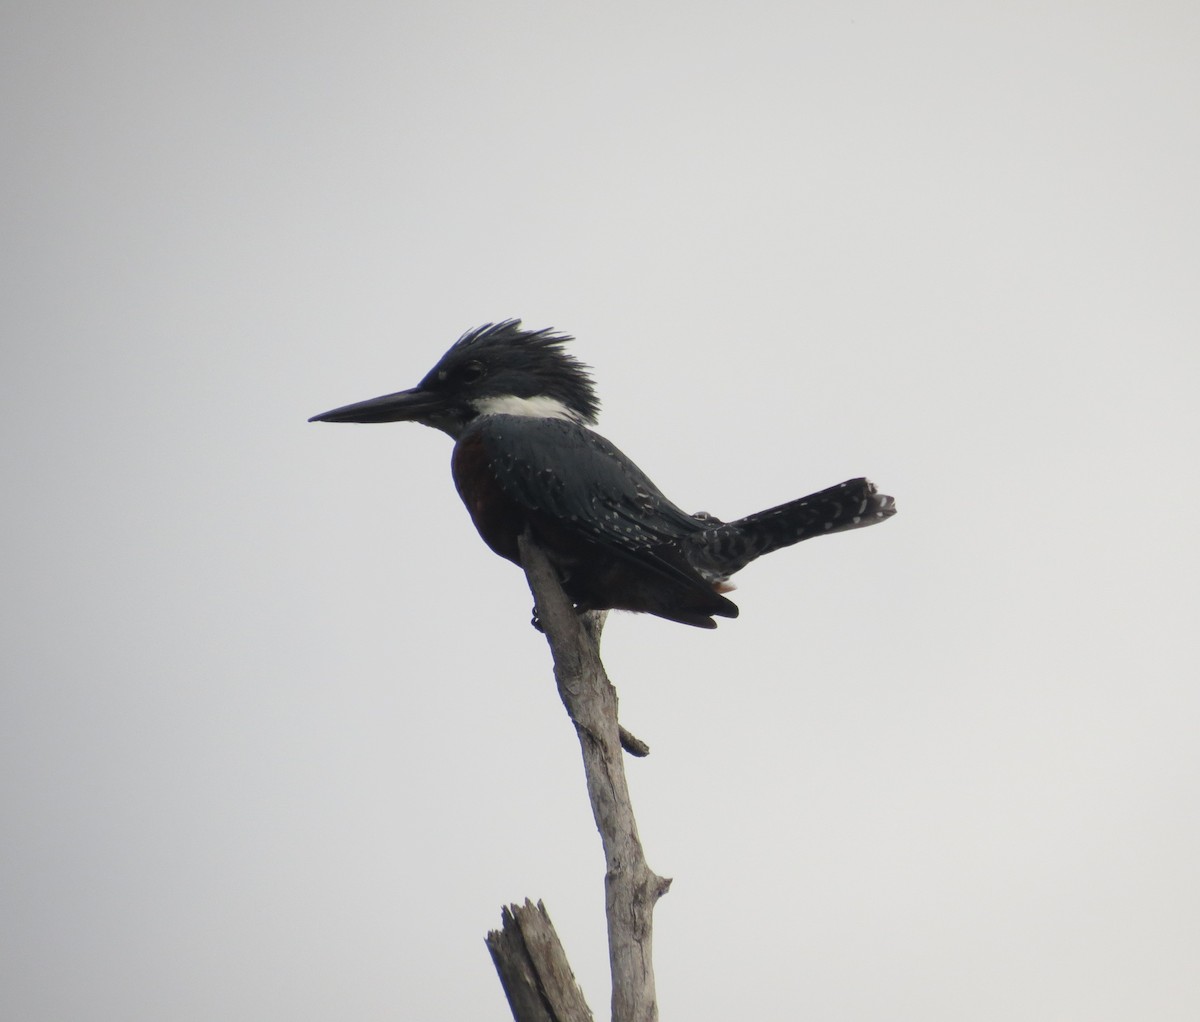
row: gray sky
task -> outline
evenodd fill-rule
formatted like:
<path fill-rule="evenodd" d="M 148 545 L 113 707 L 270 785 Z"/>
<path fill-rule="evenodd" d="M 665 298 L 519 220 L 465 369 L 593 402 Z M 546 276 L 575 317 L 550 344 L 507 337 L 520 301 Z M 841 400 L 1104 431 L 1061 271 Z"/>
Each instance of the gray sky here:
<path fill-rule="evenodd" d="M 607 1013 L 601 859 L 573 733 L 558 702 L 522 575 L 477 539 L 449 481 L 447 438 L 414 426 L 308 426 L 308 414 L 415 383 L 461 330 L 509 315 L 574 333 L 606 401 L 602 429 L 684 506 L 735 517 L 865 472 L 898 498 L 901 514 L 884 526 L 775 554 L 739 575 L 741 618 L 711 633 L 624 615 L 609 622 L 605 653 L 627 723 L 654 751 L 628 768 L 650 866 L 676 881 L 655 915 L 663 1019 L 1191 1021 L 1200 1016 L 1200 768 L 1195 536 L 1200 205 L 1200 9 L 1194 4 L 689 4 L 7 4 L 3 13 L 4 632 L 0 650 L 0 1017 L 31 1022 L 507 1018 L 482 938 L 508 900 L 544 898 L 594 1010 Z"/>

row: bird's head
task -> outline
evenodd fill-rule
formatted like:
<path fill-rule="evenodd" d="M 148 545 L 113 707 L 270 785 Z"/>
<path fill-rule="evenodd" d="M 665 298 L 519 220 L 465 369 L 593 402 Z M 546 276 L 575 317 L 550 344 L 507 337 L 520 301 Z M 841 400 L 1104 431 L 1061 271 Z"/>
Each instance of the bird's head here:
<path fill-rule="evenodd" d="M 584 424 L 594 424 L 600 407 L 587 368 L 562 348 L 571 337 L 548 330 L 524 330 L 519 319 L 481 326 L 461 336 L 415 388 L 348 405 L 314 416 L 310 421 L 375 423 L 413 420 L 458 437 L 471 420 L 488 414 L 512 414 L 569 419 Z"/>

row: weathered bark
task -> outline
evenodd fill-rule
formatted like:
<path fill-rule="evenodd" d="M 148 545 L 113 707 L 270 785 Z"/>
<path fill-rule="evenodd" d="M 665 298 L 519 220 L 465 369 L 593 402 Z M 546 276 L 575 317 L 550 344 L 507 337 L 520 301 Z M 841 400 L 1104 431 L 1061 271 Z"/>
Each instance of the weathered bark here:
<path fill-rule="evenodd" d="M 648 745 L 631 733 L 626 730 L 623 726 L 619 726 L 619 737 L 622 748 L 629 754 L 638 758 L 643 758 L 649 755 L 650 749 Z"/>
<path fill-rule="evenodd" d="M 599 640 L 605 613 L 577 614 L 562 590 L 554 569 L 544 554 L 527 535 L 520 539 L 520 552 L 540 620 L 552 652 L 559 693 L 576 728 L 582 751 L 587 787 L 606 860 L 606 907 L 612 988 L 612 1022 L 654 1022 L 658 1017 L 652 961 L 652 912 L 657 901 L 668 889 L 671 881 L 657 876 L 647 865 L 637 831 L 625 775 L 615 690 L 609 681 L 599 655 Z"/>
<path fill-rule="evenodd" d="M 502 909 L 502 929 L 490 931 L 486 940 L 516 1022 L 593 1022 L 593 1016 L 577 984 L 553 925 L 541 901 L 535 906 L 527 899 L 523 906 L 514 904 Z"/>

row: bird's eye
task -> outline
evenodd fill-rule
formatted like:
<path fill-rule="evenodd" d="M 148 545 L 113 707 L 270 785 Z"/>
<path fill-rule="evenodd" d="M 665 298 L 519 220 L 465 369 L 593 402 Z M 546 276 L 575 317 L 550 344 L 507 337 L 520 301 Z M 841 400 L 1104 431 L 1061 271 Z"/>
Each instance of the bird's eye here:
<path fill-rule="evenodd" d="M 483 363 L 476 361 L 472 361 L 463 366 L 459 373 L 459 377 L 463 383 L 472 383 L 477 381 L 483 377 L 486 373 L 486 368 Z"/>

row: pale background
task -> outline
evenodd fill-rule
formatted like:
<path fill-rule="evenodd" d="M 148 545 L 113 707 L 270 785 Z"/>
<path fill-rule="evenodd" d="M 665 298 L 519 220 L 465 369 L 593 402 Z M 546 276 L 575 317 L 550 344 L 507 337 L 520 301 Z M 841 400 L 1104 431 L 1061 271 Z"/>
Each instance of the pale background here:
<path fill-rule="evenodd" d="M 629 771 L 650 865 L 676 882 L 655 916 L 663 1020 L 1189 1020 L 1200 1018 L 1200 671 L 1196 634 L 1200 104 L 1200 7 L 1191 2 L 1089 3 L 57 3 L 40 0 L 3 5 L 3 686 L 0 698 L 0 1018 L 22 1022 L 508 1018 L 482 938 L 508 900 L 544 897 L 598 1017 L 608 1015 L 601 860 L 573 734 L 555 695 L 522 574 L 484 549 L 452 489 L 447 438 L 416 426 L 307 426 L 311 413 L 413 384 L 462 330 L 509 315 L 574 333 L 606 401 L 602 428 L 682 504 L 731 518 L 865 472 L 898 498 L 901 514 L 887 525 L 778 553 L 739 575 L 742 618 L 710 633 L 628 615 L 610 621 L 605 649 L 627 722 L 654 750 Z"/>

